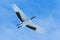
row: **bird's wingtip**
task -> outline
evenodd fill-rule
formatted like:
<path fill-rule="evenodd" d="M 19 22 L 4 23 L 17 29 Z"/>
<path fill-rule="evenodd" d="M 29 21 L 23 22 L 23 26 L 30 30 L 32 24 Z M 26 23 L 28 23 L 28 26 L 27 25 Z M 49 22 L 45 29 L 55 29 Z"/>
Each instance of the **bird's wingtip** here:
<path fill-rule="evenodd" d="M 19 11 L 19 9 L 16 4 L 12 4 L 12 7 L 15 12 Z"/>
<path fill-rule="evenodd" d="M 44 30 L 46 29 L 42 28 L 39 27 L 35 30 L 40 33 L 44 33 L 46 31 Z"/>

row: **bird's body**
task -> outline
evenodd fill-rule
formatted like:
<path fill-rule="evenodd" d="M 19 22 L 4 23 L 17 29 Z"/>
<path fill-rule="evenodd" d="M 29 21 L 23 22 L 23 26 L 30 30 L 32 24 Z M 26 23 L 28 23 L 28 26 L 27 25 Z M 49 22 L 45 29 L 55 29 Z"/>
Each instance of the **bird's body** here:
<path fill-rule="evenodd" d="M 27 20 L 23 22 L 22 23 L 21 25 L 23 26 L 23 27 L 27 25 L 31 22 L 31 20 Z"/>

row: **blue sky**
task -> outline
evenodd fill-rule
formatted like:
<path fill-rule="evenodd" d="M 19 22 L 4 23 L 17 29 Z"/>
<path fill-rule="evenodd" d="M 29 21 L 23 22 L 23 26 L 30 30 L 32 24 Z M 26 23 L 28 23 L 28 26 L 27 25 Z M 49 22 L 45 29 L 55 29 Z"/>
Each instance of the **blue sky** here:
<path fill-rule="evenodd" d="M 60 40 L 60 0 L 0 0 L 0 40 Z M 17 4 L 19 8 L 20 7 L 23 11 L 28 17 L 29 18 L 33 17 L 31 16 L 36 16 L 36 18 L 32 20 L 32 21 L 41 27 L 45 29 L 46 29 L 44 33 L 39 33 L 35 31 L 31 30 L 28 28 L 27 27 L 23 28 L 17 29 L 16 24 L 20 23 L 20 21 L 17 17 L 14 10 L 12 8 L 12 4 Z"/>

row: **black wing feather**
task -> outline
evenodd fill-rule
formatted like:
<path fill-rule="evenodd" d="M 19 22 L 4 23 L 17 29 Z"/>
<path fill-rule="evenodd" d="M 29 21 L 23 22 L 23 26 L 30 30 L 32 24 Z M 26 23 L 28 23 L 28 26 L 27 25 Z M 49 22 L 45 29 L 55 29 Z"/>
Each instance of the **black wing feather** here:
<path fill-rule="evenodd" d="M 21 21 L 23 22 L 21 15 L 20 16 L 19 12 L 16 12 L 16 14 Z"/>
<path fill-rule="evenodd" d="M 25 26 L 33 30 L 36 30 L 36 27 L 32 27 L 32 26 L 27 25 Z"/>

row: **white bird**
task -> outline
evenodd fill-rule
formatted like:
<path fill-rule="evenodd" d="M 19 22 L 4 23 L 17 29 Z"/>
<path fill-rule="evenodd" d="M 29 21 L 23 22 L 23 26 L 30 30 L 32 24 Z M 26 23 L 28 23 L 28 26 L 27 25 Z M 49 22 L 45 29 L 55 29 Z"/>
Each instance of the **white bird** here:
<path fill-rule="evenodd" d="M 18 28 L 19 28 L 21 27 L 18 25 L 21 25 L 22 27 L 26 27 L 25 26 L 31 29 L 36 31 L 41 32 L 43 31 L 43 29 L 35 24 L 31 21 L 34 17 L 35 18 L 34 16 L 30 19 L 27 18 L 23 11 L 19 8 L 17 8 L 19 7 L 15 4 L 14 3 L 12 7 L 13 9 L 16 13 L 16 14 L 22 23 L 20 24 L 16 25 L 19 26 Z"/>

